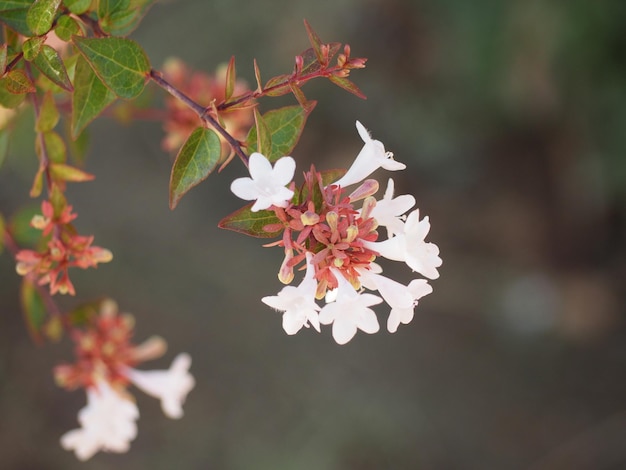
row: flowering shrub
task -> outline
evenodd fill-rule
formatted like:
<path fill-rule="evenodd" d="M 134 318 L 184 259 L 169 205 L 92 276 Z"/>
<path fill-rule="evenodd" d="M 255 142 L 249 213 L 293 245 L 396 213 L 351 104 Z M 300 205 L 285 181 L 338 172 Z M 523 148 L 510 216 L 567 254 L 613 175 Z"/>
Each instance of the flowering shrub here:
<path fill-rule="evenodd" d="M 128 389 L 131 385 L 160 400 L 165 415 L 173 419 L 183 416 L 182 404 L 196 383 L 189 371 L 192 359 L 185 353 L 177 355 L 169 370 L 143 371 L 134 367 L 165 352 L 165 340 L 156 337 L 136 346 L 131 342 L 135 322 L 128 314 L 120 314 L 113 300 L 80 304 L 66 311 L 57 306 L 55 295 L 78 295 L 70 277 L 70 268 L 94 268 L 113 259 L 111 251 L 94 245 L 94 235 L 80 235 L 73 223 L 78 218 L 65 196 L 67 184 L 91 181 L 95 176 L 83 170 L 83 154 L 68 154 L 69 141 L 82 142 L 88 125 L 105 112 L 126 119 L 140 119 L 146 112 L 132 103 L 149 84 L 166 91 L 165 109 L 151 114 L 162 118 L 165 135 L 162 144 L 164 151 L 176 153 L 170 174 L 169 203 L 173 210 L 188 191 L 238 156 L 251 174 L 232 181 L 231 192 L 250 203 L 221 220 L 220 227 L 256 237 L 279 239 L 267 246 L 281 246 L 285 255 L 277 277 L 287 286 L 261 301 L 283 313 L 283 329 L 291 335 L 308 326 L 332 325 L 332 336 L 339 345 L 350 341 L 359 329 L 369 334 L 379 331 L 378 317 L 370 307 L 386 301 L 390 309 L 386 328 L 391 332 L 411 321 L 417 301 L 433 290 L 425 278 L 413 279 L 407 286 L 382 275 L 382 267 L 374 262 L 379 258 L 402 262 L 427 279 L 437 279 L 441 260 L 437 246 L 424 240 L 430 228 L 428 217 L 420 218 L 413 195 L 394 196 L 394 182 L 390 178 L 382 199 L 375 199 L 380 183 L 368 177 L 379 168 L 394 172 L 405 168 L 357 121 L 357 128 L 364 144 L 350 169 L 318 171 L 312 166 L 298 186 L 294 180 L 296 162 L 291 155 L 317 102 L 307 99 L 302 88 L 308 81 L 322 77 L 360 98 L 365 96 L 349 78 L 352 70 L 365 68 L 366 59 L 352 57 L 350 46 L 323 42 L 305 21 L 311 47 L 295 57 L 294 71 L 262 81 L 259 66 L 254 62 L 255 89 L 236 77 L 235 57 L 213 75 L 192 71 L 178 59 L 167 60 L 162 71 L 154 69 L 142 47 L 126 37 L 139 23 L 155 0 L 115 1 L 67 0 L 0 0 L 0 17 L 6 37 L 0 49 L 0 165 L 10 152 L 11 120 L 30 104 L 34 110 L 35 152 L 39 163 L 29 195 L 40 200 L 41 213 L 30 217 L 30 225 L 39 233 L 36 240 L 19 225 L 20 212 L 6 221 L 0 214 L 0 243 L 16 260 L 16 271 L 22 278 L 20 298 L 29 330 L 36 341 L 58 341 L 66 334 L 75 344 L 75 362 L 58 366 L 53 373 L 60 387 L 86 390 L 87 404 L 78 414 L 79 427 L 61 436 L 61 445 L 85 461 L 99 451 L 126 452 L 137 433 L 138 409 Z M 298 103 L 260 113 L 259 100 L 292 93 Z M 305 272 L 297 287 L 291 285 L 298 269 Z M 61 118 L 66 118 L 70 126 L 58 126 Z M 385 228 L 386 238 L 381 239 L 380 226 Z"/>

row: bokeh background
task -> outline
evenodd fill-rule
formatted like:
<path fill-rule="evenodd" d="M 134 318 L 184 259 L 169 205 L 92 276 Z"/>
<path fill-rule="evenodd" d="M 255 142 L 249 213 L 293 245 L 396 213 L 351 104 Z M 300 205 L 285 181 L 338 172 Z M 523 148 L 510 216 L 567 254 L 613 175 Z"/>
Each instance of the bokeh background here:
<path fill-rule="evenodd" d="M 236 0 L 174 0 L 159 2 L 132 36 L 144 46 L 155 67 L 174 54 L 198 69 L 211 71 L 235 54 L 240 75 L 253 83 L 252 58 L 258 59 L 264 78 L 291 70 L 294 56 L 309 46 L 301 19 L 307 18 L 325 41 L 349 42 L 354 55 L 369 57 L 368 67 L 352 77 L 369 98 L 364 102 L 323 81 L 311 83 L 303 90 L 319 103 L 294 154 L 303 169 L 313 160 L 320 169 L 349 165 L 361 145 L 353 123 L 359 118 L 408 168 L 395 176 L 398 193 L 412 193 L 433 225 L 428 239 L 439 245 L 444 263 L 432 294 L 421 301 L 413 321 L 395 334 L 358 335 L 343 348 L 333 343 L 328 327 L 319 335 L 308 329 L 291 338 L 282 332 L 280 315 L 259 302 L 262 296 L 277 293 L 281 250 L 261 248 L 261 241 L 219 230 L 216 222 L 241 204 L 228 190 L 228 183 L 245 172 L 237 162 L 189 193 L 173 213 L 168 208 L 167 191 L 171 158 L 159 148 L 162 134 L 159 122 L 137 122 L 127 126 L 106 118 L 93 123 L 87 169 L 97 175 L 95 182 L 72 186 L 67 195 L 79 214 L 76 227 L 115 253 L 114 262 L 74 276 L 79 298 L 60 300 L 65 308 L 92 297 L 109 296 L 137 317 L 137 341 L 159 333 L 170 342 L 167 356 L 146 367 L 167 367 L 178 350 L 191 353 L 197 385 L 186 402 L 184 420 L 172 421 L 163 416 L 157 401 L 136 392 L 140 408 L 139 433 L 128 455 L 99 454 L 84 465 L 58 446 L 59 436 L 77 426 L 76 413 L 85 404 L 84 392 L 65 393 L 54 385 L 51 368 L 72 358 L 70 343 L 37 347 L 30 340 L 17 303 L 18 279 L 9 255 L 0 256 L 0 469 L 348 469 L 626 469 L 626 232 L 626 1 L 472 0 L 274 0 L 265 3 Z M 7 162 L 0 169 L 0 210 L 7 216 L 25 202 L 35 165 L 31 142 L 15 140 Z M 403 266 L 389 270 L 407 283 L 412 275 Z M 384 330 L 387 310 L 378 311 Z M 278 103 L 263 100 L 262 111 Z"/>

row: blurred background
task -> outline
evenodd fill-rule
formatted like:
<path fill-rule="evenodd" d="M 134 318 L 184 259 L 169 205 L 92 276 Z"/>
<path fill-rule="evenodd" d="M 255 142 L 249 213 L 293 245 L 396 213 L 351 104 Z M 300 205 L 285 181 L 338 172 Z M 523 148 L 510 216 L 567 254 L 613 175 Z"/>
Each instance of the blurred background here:
<path fill-rule="evenodd" d="M 69 341 L 38 347 L 31 342 L 18 306 L 18 276 L 7 252 L 0 257 L 0 469 L 349 469 L 626 469 L 626 50 L 626 1 L 445 0 L 275 0 L 266 3 L 237 0 L 171 0 L 157 3 L 134 34 L 157 69 L 167 57 L 177 56 L 196 69 L 210 72 L 235 54 L 239 76 L 254 82 L 252 59 L 257 58 L 264 78 L 291 71 L 294 56 L 309 46 L 302 21 L 306 17 L 324 41 L 349 42 L 354 56 L 368 57 L 367 68 L 351 76 L 368 97 L 364 102 L 324 81 L 311 82 L 303 91 L 319 103 L 294 154 L 300 169 L 348 166 L 362 145 L 353 124 L 358 118 L 408 169 L 395 175 L 397 194 L 414 193 L 420 213 L 431 217 L 430 241 L 439 245 L 444 262 L 432 293 L 420 302 L 413 321 L 395 333 L 359 334 L 346 346 L 336 346 L 327 327 L 320 335 L 309 329 L 290 338 L 281 329 L 281 316 L 259 301 L 281 289 L 275 274 L 282 260 L 280 249 L 261 248 L 262 241 L 217 229 L 216 222 L 242 204 L 227 190 L 232 179 L 246 173 L 238 161 L 190 192 L 173 213 L 167 206 L 171 156 L 161 150 L 162 131 L 159 122 L 135 122 L 127 126 L 106 118 L 92 124 L 87 170 L 98 175 L 94 182 L 71 186 L 67 197 L 80 215 L 75 224 L 81 233 L 95 233 L 95 243 L 113 250 L 114 261 L 95 270 L 73 273 L 78 298 L 59 300 L 64 308 L 101 295 L 115 298 L 123 311 L 135 314 L 137 342 L 159 333 L 169 341 L 169 354 L 145 367 L 166 368 L 179 350 L 191 353 L 197 385 L 185 404 L 185 418 L 175 422 L 163 416 L 157 401 L 136 391 L 141 416 L 138 435 L 128 454 L 99 454 L 83 465 L 59 446 L 59 436 L 78 425 L 75 414 L 86 404 L 83 391 L 68 393 L 53 384 L 52 366 L 73 359 Z M 25 203 L 35 167 L 32 141 L 16 139 L 0 172 L 0 210 L 7 216 Z M 404 265 L 387 269 L 406 284 L 412 277 Z M 261 111 L 295 100 L 261 100 Z M 379 318 L 384 331 L 388 308 L 382 307 Z"/>

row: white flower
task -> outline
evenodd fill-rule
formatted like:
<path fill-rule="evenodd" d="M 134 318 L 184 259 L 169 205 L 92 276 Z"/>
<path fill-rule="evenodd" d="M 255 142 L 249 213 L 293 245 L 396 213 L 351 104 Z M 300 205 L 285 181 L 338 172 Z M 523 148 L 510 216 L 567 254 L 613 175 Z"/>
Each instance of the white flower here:
<path fill-rule="evenodd" d="M 286 187 L 293 178 L 296 166 L 294 158 L 287 156 L 282 157 L 275 162 L 274 169 L 266 157 L 256 151 L 249 156 L 249 170 L 251 177 L 236 178 L 231 185 L 231 191 L 240 198 L 246 200 L 256 200 L 251 209 L 254 212 L 267 209 L 273 205 L 280 207 L 286 207 L 293 196 L 294 192 Z"/>
<path fill-rule="evenodd" d="M 358 121 L 356 121 L 356 126 L 359 133 L 364 142 L 363 147 L 353 163 L 344 176 L 334 183 L 342 187 L 346 187 L 361 181 L 380 167 L 390 171 L 402 170 L 407 167 L 402 163 L 395 161 L 391 152 L 385 152 L 384 145 L 380 141 L 372 139 L 365 127 Z"/>
<path fill-rule="evenodd" d="M 387 323 L 388 332 L 395 333 L 400 323 L 407 324 L 412 321 L 414 314 L 414 309 L 417 305 L 420 298 L 431 293 L 433 289 L 432 288 L 425 279 L 416 279 L 409 282 L 408 289 L 414 299 L 412 305 L 409 307 L 405 307 L 395 306 L 390 304 L 392 308 Z"/>
<path fill-rule="evenodd" d="M 61 437 L 61 444 L 65 450 L 74 450 L 77 458 L 83 461 L 89 459 L 100 450 L 120 453 L 128 451 L 130 442 L 136 437 L 137 431 L 135 420 L 140 416 L 135 403 L 119 394 L 107 382 L 98 382 L 95 386 L 87 389 L 87 405 L 78 413 L 78 420 L 82 427 L 68 432 Z"/>
<path fill-rule="evenodd" d="M 376 295 L 357 292 L 354 288 L 343 276 L 338 270 L 332 270 L 338 281 L 338 287 L 332 296 L 326 296 L 330 298 L 336 296 L 334 301 L 325 305 L 319 313 L 319 321 L 323 324 L 333 324 L 332 331 L 333 337 L 338 344 L 342 345 L 351 340 L 359 329 L 369 334 L 375 333 L 380 329 L 375 312 L 368 307 L 381 303 L 382 299 Z"/>
<path fill-rule="evenodd" d="M 308 327 L 309 323 L 320 333 L 320 328 L 318 316 L 318 312 L 320 308 L 315 301 L 315 296 L 317 287 L 317 283 L 314 277 L 314 267 L 310 264 L 311 254 L 307 252 L 307 268 L 305 276 L 302 282 L 297 287 L 291 286 L 286 286 L 279 292 L 277 296 L 267 296 L 262 298 L 262 301 L 269 306 L 283 312 L 283 328 L 288 335 L 292 335 L 298 332 L 303 326 Z"/>
<path fill-rule="evenodd" d="M 412 269 L 420 273 L 431 280 L 440 277 L 437 268 L 442 265 L 442 261 L 439 255 L 439 248 L 434 244 L 423 241 L 430 229 L 430 225 L 428 217 L 424 217 L 420 222 L 419 217 L 419 211 L 416 209 L 408 216 L 403 228 L 403 232 L 385 241 L 379 242 L 373 242 L 363 241 L 364 246 L 376 251 L 386 258 L 397 261 L 405 262 Z"/>
<path fill-rule="evenodd" d="M 375 206 L 369 215 L 377 220 L 378 225 L 386 227 L 389 239 L 397 233 L 402 233 L 404 225 L 402 216 L 415 205 L 415 198 L 411 195 L 403 195 L 393 198 L 394 188 L 394 184 L 393 179 L 389 178 L 388 185 L 382 200 L 377 201 Z"/>
<path fill-rule="evenodd" d="M 142 371 L 130 368 L 125 369 L 125 374 L 132 383 L 147 394 L 161 400 L 161 406 L 165 415 L 171 418 L 180 418 L 183 414 L 182 405 L 185 400 L 187 395 L 195 385 L 195 381 L 192 375 L 188 371 L 191 364 L 191 359 L 189 355 L 185 353 L 181 353 L 174 360 L 169 370 L 164 370 Z"/>

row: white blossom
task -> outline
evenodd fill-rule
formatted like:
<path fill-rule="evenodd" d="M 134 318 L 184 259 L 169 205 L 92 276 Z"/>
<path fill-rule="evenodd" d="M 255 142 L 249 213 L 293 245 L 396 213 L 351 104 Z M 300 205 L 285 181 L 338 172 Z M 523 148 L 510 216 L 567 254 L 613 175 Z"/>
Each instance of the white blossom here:
<path fill-rule="evenodd" d="M 381 303 L 382 299 L 376 295 L 365 293 L 359 293 L 343 276 L 339 271 L 332 269 L 333 273 L 338 281 L 338 287 L 329 298 L 334 297 L 334 301 L 325 305 L 320 312 L 319 321 L 323 324 L 332 324 L 332 334 L 335 341 L 341 345 L 345 344 L 353 338 L 359 328 L 370 335 L 379 331 L 379 324 L 375 312 L 368 307 Z"/>
<path fill-rule="evenodd" d="M 386 152 L 383 143 L 377 140 L 372 139 L 365 127 L 358 121 L 356 121 L 356 126 L 360 136 L 364 142 L 364 145 L 353 163 L 344 176 L 334 183 L 342 187 L 346 187 L 359 182 L 364 179 L 380 167 L 390 171 L 404 170 L 407 166 L 402 163 L 395 161 L 391 152 Z"/>
<path fill-rule="evenodd" d="M 195 381 L 192 375 L 188 371 L 191 364 L 191 357 L 185 353 L 181 353 L 173 361 L 169 370 L 162 370 L 142 371 L 130 368 L 126 369 L 125 374 L 132 383 L 147 394 L 161 400 L 161 406 L 165 415 L 171 418 L 179 418 L 183 416 L 182 404 L 184 403 L 187 395 L 195 385 Z"/>
<path fill-rule="evenodd" d="M 310 264 L 311 254 L 307 254 L 307 267 L 305 276 L 303 280 L 297 287 L 291 286 L 286 286 L 275 296 L 267 296 L 262 298 L 262 301 L 269 306 L 283 312 L 283 328 L 288 335 L 292 335 L 296 333 L 303 327 L 309 327 L 309 322 L 320 333 L 320 326 L 318 316 L 320 308 L 315 301 L 315 296 L 317 287 L 317 283 L 314 277 L 314 267 Z"/>
<path fill-rule="evenodd" d="M 419 210 L 416 209 L 408 216 L 403 228 L 403 232 L 398 234 L 392 238 L 381 242 L 372 242 L 364 241 L 363 244 L 367 247 L 378 252 L 384 257 L 392 260 L 404 262 L 412 269 L 430 279 L 435 279 L 439 277 L 437 268 L 442 265 L 442 261 L 439 255 L 439 247 L 433 243 L 425 242 L 424 240 L 430 229 L 429 217 L 425 217 L 420 222 L 419 217 Z"/>
<path fill-rule="evenodd" d="M 379 226 L 385 226 L 388 234 L 388 238 L 392 237 L 397 233 L 402 233 L 404 225 L 403 215 L 415 205 L 415 198 L 411 195 L 403 195 L 393 198 L 394 188 L 394 182 L 392 178 L 389 178 L 387 187 L 383 199 L 377 201 L 370 214 L 371 217 L 375 218 Z"/>
<path fill-rule="evenodd" d="M 136 437 L 137 431 L 136 420 L 140 415 L 134 402 L 118 393 L 107 382 L 101 381 L 94 386 L 87 389 L 87 405 L 78 413 L 78 420 L 82 427 L 65 433 L 61 438 L 61 444 L 64 449 L 74 451 L 78 459 L 83 461 L 89 459 L 100 450 L 120 453 L 128 451 L 130 442 Z"/>
<path fill-rule="evenodd" d="M 251 209 L 254 212 L 268 208 L 274 205 L 278 207 L 286 207 L 293 196 L 294 192 L 286 187 L 292 181 L 296 167 L 295 160 L 289 156 L 282 157 L 276 161 L 273 168 L 269 160 L 262 154 L 255 152 L 249 156 L 249 167 L 250 177 L 243 177 L 235 179 L 231 185 L 231 191 L 240 198 L 246 200 L 256 200 Z"/>
<path fill-rule="evenodd" d="M 432 288 L 425 279 L 416 279 L 411 281 L 407 287 L 413 298 L 413 304 L 409 307 L 403 307 L 391 305 L 391 311 L 387 323 L 388 332 L 395 333 L 400 323 L 407 324 L 412 321 L 414 314 L 414 309 L 417 305 L 420 298 L 433 292 Z"/>

